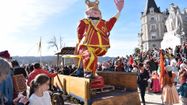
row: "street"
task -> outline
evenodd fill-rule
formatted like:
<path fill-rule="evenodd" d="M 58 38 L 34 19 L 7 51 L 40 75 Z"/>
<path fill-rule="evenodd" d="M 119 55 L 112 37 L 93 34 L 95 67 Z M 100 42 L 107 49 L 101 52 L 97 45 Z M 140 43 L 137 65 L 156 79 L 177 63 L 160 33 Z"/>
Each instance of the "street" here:
<path fill-rule="evenodd" d="M 146 105 L 162 105 L 161 96 L 161 94 L 149 93 L 146 92 L 145 101 L 146 99 Z M 182 105 L 180 103 L 178 104 L 174 104 L 177 105 Z M 141 101 L 141 98 L 140 99 Z M 142 105 L 143 105 L 143 104 L 142 103 Z"/>

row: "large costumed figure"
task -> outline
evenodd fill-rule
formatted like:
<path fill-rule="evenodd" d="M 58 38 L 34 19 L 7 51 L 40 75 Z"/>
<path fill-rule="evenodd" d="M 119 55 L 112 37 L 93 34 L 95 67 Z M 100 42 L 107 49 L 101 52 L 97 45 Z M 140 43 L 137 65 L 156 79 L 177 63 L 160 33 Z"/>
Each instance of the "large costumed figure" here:
<path fill-rule="evenodd" d="M 86 15 L 87 17 L 81 20 L 77 28 L 78 41 L 76 49 L 76 53 L 79 55 L 81 55 L 82 63 L 84 71 L 84 76 L 88 78 L 95 76 L 95 74 L 97 66 L 98 56 L 102 56 L 106 54 L 107 50 L 110 48 L 110 44 L 109 40 L 110 32 L 119 17 L 121 11 L 124 5 L 124 0 L 114 0 L 115 4 L 117 8 L 117 14 L 108 20 L 106 21 L 102 19 L 102 15 L 98 5 L 99 5 L 99 0 L 95 0 L 93 3 L 93 1 L 85 0 L 85 2 L 87 6 Z"/>

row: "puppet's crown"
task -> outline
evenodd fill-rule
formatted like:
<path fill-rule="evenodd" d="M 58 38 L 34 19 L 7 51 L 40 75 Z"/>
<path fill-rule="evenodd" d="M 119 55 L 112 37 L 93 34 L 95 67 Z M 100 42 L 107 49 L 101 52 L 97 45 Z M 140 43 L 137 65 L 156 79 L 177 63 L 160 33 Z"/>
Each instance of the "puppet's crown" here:
<path fill-rule="evenodd" d="M 99 9 L 98 4 L 99 6 L 99 0 L 92 1 L 88 0 L 85 0 L 85 2 L 87 6 L 87 10 L 95 8 L 93 9 Z"/>

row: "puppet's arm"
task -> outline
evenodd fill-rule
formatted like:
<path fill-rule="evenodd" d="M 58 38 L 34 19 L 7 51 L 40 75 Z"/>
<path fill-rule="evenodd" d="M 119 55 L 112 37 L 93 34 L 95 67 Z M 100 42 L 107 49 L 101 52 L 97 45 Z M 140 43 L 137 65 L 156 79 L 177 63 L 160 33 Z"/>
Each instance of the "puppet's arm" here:
<path fill-rule="evenodd" d="M 117 14 L 114 16 L 118 19 L 122 10 L 124 6 L 124 0 L 114 0 L 115 4 L 117 8 Z"/>

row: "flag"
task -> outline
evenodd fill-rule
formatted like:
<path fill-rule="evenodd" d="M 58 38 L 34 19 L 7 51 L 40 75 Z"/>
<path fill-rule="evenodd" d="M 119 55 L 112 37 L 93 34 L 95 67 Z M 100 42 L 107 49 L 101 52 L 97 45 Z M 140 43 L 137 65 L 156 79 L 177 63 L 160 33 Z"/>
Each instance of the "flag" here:
<path fill-rule="evenodd" d="M 164 55 L 161 49 L 160 52 L 160 66 L 159 64 L 160 68 L 160 80 L 161 88 L 163 85 L 163 78 L 165 73 L 164 60 Z"/>

